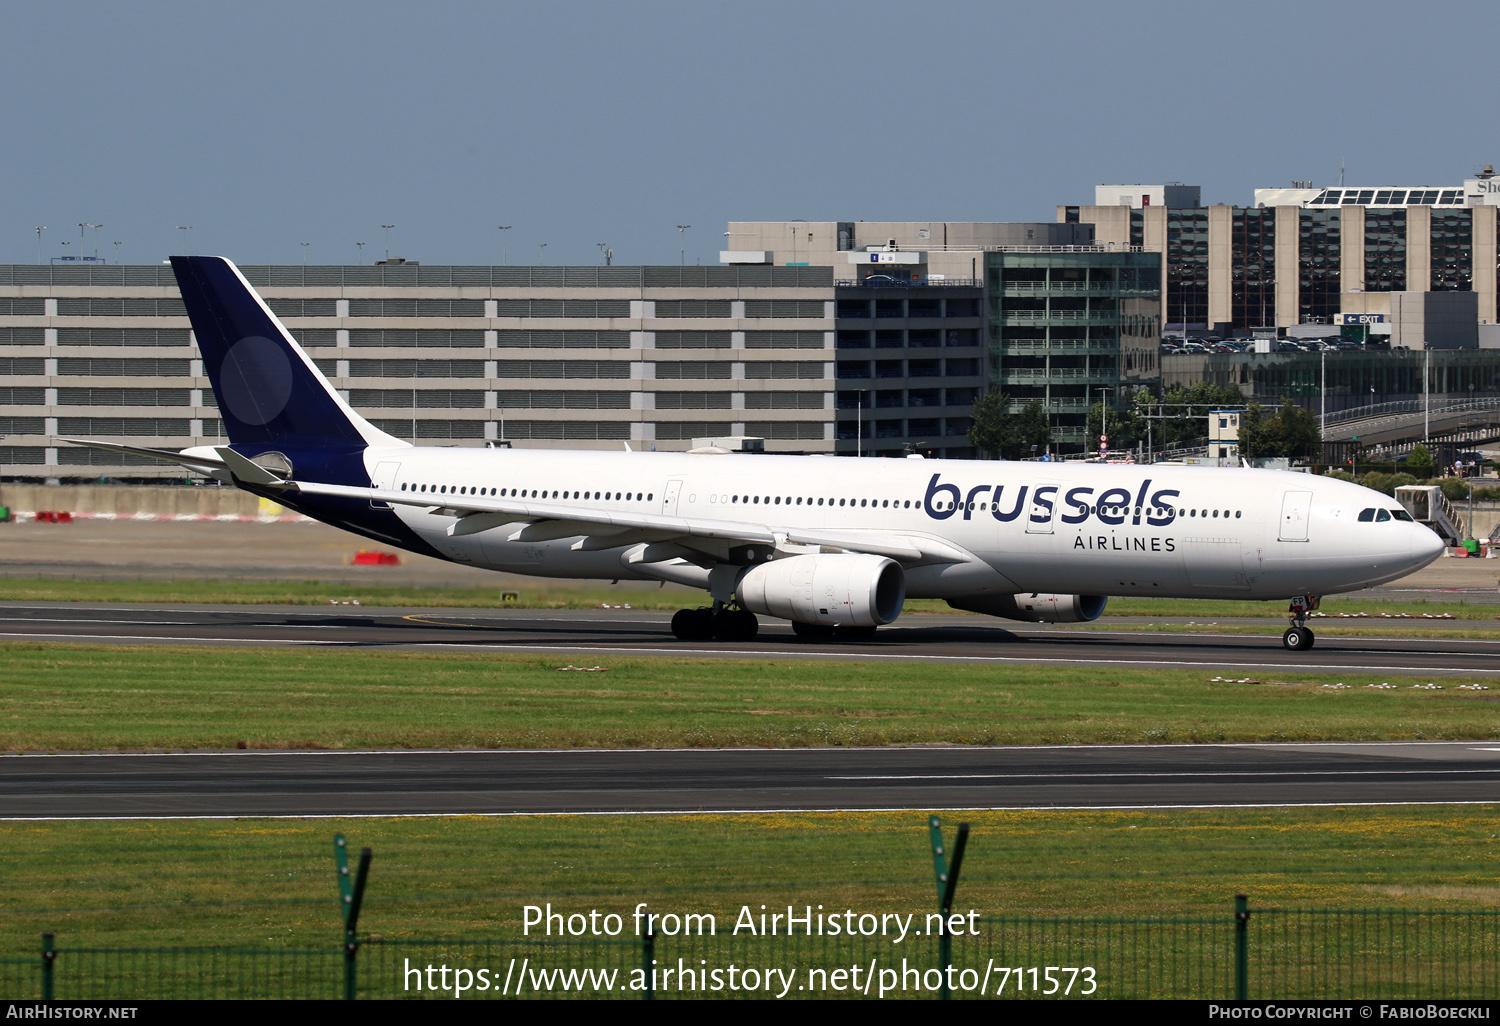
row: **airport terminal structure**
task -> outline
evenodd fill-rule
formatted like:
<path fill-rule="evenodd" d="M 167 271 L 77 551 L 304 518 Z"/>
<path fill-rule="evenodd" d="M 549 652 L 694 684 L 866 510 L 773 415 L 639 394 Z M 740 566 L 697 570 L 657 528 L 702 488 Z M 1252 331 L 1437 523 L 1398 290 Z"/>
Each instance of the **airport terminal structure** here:
<path fill-rule="evenodd" d="M 749 437 L 770 452 L 968 457 L 971 404 L 990 387 L 1046 407 L 1059 452 L 1090 448 L 1085 423 L 1091 404 L 1125 402 L 1142 386 L 1237 383 L 1250 398 L 1323 403 L 1329 411 L 1434 392 L 1450 395 L 1500 395 L 1500 180 L 1488 167 L 1458 187 L 1257 189 L 1253 207 L 1202 206 L 1197 185 L 1099 186 L 1092 206 L 1058 206 L 1055 223 L 730 221 L 718 266 L 448 266 L 392 260 L 370 265 L 254 265 L 241 269 L 347 400 L 385 431 L 427 445 L 682 450 Z M 217 412 L 169 266 L 58 261 L 0 266 L 0 477 L 28 480 L 162 479 L 181 473 L 150 461 L 60 444 L 58 437 L 89 437 L 151 447 L 179 448 L 221 441 Z M 1163 353 L 1162 337 L 1324 335 L 1344 333 L 1378 343 L 1330 360 L 1308 352 Z"/>

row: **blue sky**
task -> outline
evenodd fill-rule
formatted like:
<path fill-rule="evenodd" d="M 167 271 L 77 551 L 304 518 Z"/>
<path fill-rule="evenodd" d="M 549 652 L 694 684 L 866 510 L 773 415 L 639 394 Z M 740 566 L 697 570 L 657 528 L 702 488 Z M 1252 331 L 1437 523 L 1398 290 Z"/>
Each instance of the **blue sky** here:
<path fill-rule="evenodd" d="M 1248 203 L 1255 186 L 1336 182 L 1342 160 L 1349 184 L 1454 184 L 1500 156 L 1495 130 L 1494 7 L 1477 3 L 1191 3 L 1013 2 L 469 3 L 7 3 L 0 43 L 0 262 L 35 262 L 39 224 L 47 258 L 79 248 L 79 221 L 103 224 L 84 248 L 149 263 L 186 248 L 252 262 L 351 263 L 380 257 L 389 223 L 392 255 L 444 263 L 530 263 L 596 263 L 604 241 L 620 263 L 676 263 L 683 223 L 688 262 L 715 263 L 728 219 L 1052 220 L 1056 203 L 1090 203 L 1095 183 L 1178 180 L 1203 185 L 1205 202 Z"/>

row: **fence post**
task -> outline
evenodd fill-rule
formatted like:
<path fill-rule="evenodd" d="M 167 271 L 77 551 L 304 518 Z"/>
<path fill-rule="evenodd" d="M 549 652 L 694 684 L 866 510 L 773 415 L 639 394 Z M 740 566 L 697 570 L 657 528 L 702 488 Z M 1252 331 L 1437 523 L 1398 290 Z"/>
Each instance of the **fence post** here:
<path fill-rule="evenodd" d="M 1235 999 L 1241 1001 L 1248 1000 L 1248 923 L 1250 916 L 1247 896 L 1243 894 L 1235 895 Z"/>
<path fill-rule="evenodd" d="M 373 851 L 367 847 L 362 849 L 356 877 L 351 881 L 346 840 L 343 834 L 336 834 L 335 839 L 335 851 L 341 902 L 341 910 L 344 926 L 343 948 L 344 952 L 344 1000 L 355 1000 L 357 991 L 356 959 L 359 946 L 357 940 L 357 923 Z"/>
<path fill-rule="evenodd" d="M 42 949 L 41 954 L 42 962 L 41 999 L 49 1001 L 54 999 L 54 966 L 56 955 L 54 944 L 54 934 L 50 932 L 43 932 L 42 937 Z"/>
<path fill-rule="evenodd" d="M 643 1000 L 654 1000 L 654 950 L 655 934 L 654 927 L 648 927 L 648 931 L 642 935 L 642 962 L 645 979 L 644 983 Z"/>
<path fill-rule="evenodd" d="M 970 827 L 967 822 L 960 823 L 955 842 L 951 867 L 948 863 L 942 839 L 940 818 L 935 815 L 929 817 L 929 828 L 940 913 L 942 917 L 939 945 L 942 977 L 940 1000 L 951 1000 L 949 980 L 952 957 L 951 933 L 948 927 L 948 920 L 959 877 L 964 852 Z"/>

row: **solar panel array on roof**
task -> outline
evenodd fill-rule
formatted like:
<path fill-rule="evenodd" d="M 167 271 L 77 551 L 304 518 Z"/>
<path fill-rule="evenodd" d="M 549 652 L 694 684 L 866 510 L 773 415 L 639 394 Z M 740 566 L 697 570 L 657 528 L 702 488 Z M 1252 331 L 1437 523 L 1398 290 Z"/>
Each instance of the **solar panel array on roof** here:
<path fill-rule="evenodd" d="M 1312 207 L 1351 205 L 1391 207 L 1416 206 L 1420 205 L 1460 207 L 1464 205 L 1462 189 L 1404 188 L 1391 188 L 1374 189 L 1354 188 L 1341 188 L 1327 189 L 1307 204 Z"/>

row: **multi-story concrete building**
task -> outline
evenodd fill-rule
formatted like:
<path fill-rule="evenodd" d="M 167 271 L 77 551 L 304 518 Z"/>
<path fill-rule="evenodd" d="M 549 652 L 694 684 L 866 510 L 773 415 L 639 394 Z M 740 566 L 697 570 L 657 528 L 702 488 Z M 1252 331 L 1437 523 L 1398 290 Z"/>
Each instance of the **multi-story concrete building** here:
<path fill-rule="evenodd" d="M 1197 186 L 1099 186 L 1092 206 L 1058 206 L 1058 221 L 1093 225 L 1098 243 L 1138 247 L 1164 256 L 1165 278 L 1161 314 L 1167 332 L 1224 332 L 1258 328 L 1286 328 L 1306 323 L 1333 323 L 1343 314 L 1380 314 L 1365 308 L 1368 293 L 1475 292 L 1479 322 L 1500 321 L 1500 236 L 1497 232 L 1500 180 L 1488 166 L 1478 176 L 1452 187 L 1306 188 L 1256 190 L 1253 207 L 1199 206 Z"/>
<path fill-rule="evenodd" d="M 983 273 L 983 253 L 1004 248 L 1054 248 L 1096 244 L 1094 226 L 1084 223 L 810 221 L 729 221 L 720 263 L 831 266 L 839 282 L 855 282 L 873 275 L 900 281 L 978 281 Z"/>
<path fill-rule="evenodd" d="M 507 442 L 527 447 L 688 449 L 695 437 L 764 436 L 767 451 L 834 451 L 835 297 L 831 268 L 756 266 L 684 267 L 423 266 L 393 263 L 373 266 L 266 266 L 241 269 L 352 405 L 386 431 L 427 444 L 481 445 Z M 170 449 L 221 441 L 217 412 L 169 266 L 96 266 L 0 265 L 0 476 L 47 479 L 174 477 L 182 472 L 159 464 L 56 443 L 55 436 L 88 437 Z"/>

